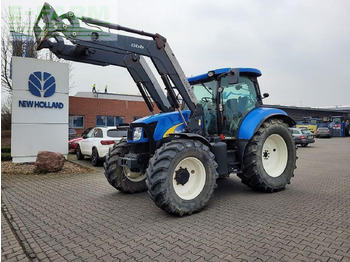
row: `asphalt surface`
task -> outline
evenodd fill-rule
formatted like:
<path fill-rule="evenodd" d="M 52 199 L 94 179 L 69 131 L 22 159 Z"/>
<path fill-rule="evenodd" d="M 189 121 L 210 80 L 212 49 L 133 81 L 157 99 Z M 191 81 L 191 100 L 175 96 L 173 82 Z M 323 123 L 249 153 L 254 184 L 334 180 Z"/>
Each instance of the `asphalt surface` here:
<path fill-rule="evenodd" d="M 146 193 L 127 195 L 120 193 L 110 186 L 105 179 L 101 167 L 92 173 L 65 175 L 2 175 L 1 261 L 262 261 L 350 261 L 350 138 L 333 138 L 331 139 L 317 139 L 315 143 L 305 148 L 298 148 L 298 167 L 290 184 L 284 191 L 271 194 L 255 192 L 242 184 L 236 176 L 218 182 L 218 187 L 208 205 L 201 213 L 179 218 L 167 214 L 155 206 Z M 88 160 L 84 160 L 82 164 L 88 164 Z"/>

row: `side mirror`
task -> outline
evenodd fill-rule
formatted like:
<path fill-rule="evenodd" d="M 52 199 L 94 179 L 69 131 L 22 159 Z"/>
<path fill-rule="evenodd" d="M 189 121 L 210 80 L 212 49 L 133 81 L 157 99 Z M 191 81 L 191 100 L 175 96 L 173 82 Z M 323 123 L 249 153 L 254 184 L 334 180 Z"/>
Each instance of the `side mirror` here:
<path fill-rule="evenodd" d="M 239 81 L 239 69 L 237 68 L 232 69 L 234 68 L 230 69 L 227 76 L 228 78 L 228 84 L 230 85 L 237 84 Z"/>
<path fill-rule="evenodd" d="M 263 95 L 263 99 L 269 97 L 269 94 L 268 93 L 264 93 Z"/>
<path fill-rule="evenodd" d="M 82 138 L 85 139 L 87 138 L 87 135 L 83 135 Z"/>

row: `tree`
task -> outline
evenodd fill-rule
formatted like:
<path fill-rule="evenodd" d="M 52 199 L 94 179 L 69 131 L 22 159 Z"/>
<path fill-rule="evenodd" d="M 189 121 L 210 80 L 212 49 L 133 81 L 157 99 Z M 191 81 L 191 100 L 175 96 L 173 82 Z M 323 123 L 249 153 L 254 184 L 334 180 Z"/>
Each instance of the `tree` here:
<path fill-rule="evenodd" d="M 28 10 L 26 19 L 23 18 L 21 10 L 17 9 L 18 10 L 11 10 L 7 13 L 3 14 L 2 20 L 1 37 L 1 49 L 2 54 L 1 61 L 1 77 L 2 91 L 10 93 L 12 89 L 11 70 L 11 64 L 12 56 L 17 56 L 30 57 L 37 58 L 37 52 L 35 48 L 34 34 L 32 28 L 33 28 L 32 17 L 32 12 Z"/>
<path fill-rule="evenodd" d="M 6 102 L 2 103 L 1 110 L 1 129 L 4 130 L 10 130 L 11 128 L 11 117 L 12 113 L 11 106 L 11 98 L 9 98 Z"/>

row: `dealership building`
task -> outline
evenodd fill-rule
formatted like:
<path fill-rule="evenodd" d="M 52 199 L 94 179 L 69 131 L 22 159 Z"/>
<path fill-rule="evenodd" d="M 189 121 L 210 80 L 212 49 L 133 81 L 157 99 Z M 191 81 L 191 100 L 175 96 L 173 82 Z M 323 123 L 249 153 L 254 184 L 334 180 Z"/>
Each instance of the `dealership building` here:
<path fill-rule="evenodd" d="M 149 115 L 151 115 L 142 97 L 138 95 L 130 95 L 109 93 L 91 92 L 79 92 L 74 96 L 69 96 L 69 126 L 75 129 L 79 135 L 88 127 L 101 126 L 114 126 L 121 123 L 130 123 L 139 118 Z M 328 119 L 332 116 L 350 116 L 350 108 L 330 108 L 332 109 L 318 108 L 302 107 L 275 105 L 265 105 L 269 107 L 279 108 L 285 111 L 295 120 L 300 120 L 304 117 L 317 117 L 321 119 Z M 158 108 L 154 105 L 155 113 L 159 112 Z"/>
<path fill-rule="evenodd" d="M 110 93 L 88 92 L 79 92 L 74 96 L 69 96 L 69 127 L 76 129 L 77 133 L 80 134 L 88 127 L 103 126 L 115 126 L 121 123 L 130 123 L 135 120 L 150 114 L 146 104 L 141 96 L 135 95 L 116 94 Z M 154 104 L 154 112 L 159 113 L 158 109 Z"/>

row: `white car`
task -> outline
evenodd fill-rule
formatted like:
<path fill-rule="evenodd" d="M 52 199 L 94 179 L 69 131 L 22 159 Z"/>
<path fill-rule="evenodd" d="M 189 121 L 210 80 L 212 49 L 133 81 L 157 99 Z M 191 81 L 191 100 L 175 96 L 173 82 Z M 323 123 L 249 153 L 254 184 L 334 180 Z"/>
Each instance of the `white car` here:
<path fill-rule="evenodd" d="M 119 142 L 122 138 L 127 136 L 127 126 L 122 128 L 110 127 L 96 127 L 90 130 L 90 131 L 87 135 L 83 136 L 83 138 L 78 144 L 76 154 L 78 160 L 82 160 L 86 156 L 91 157 L 91 163 L 95 166 L 99 164 L 102 159 L 103 161 L 111 146 L 112 148 L 114 144 Z"/>

